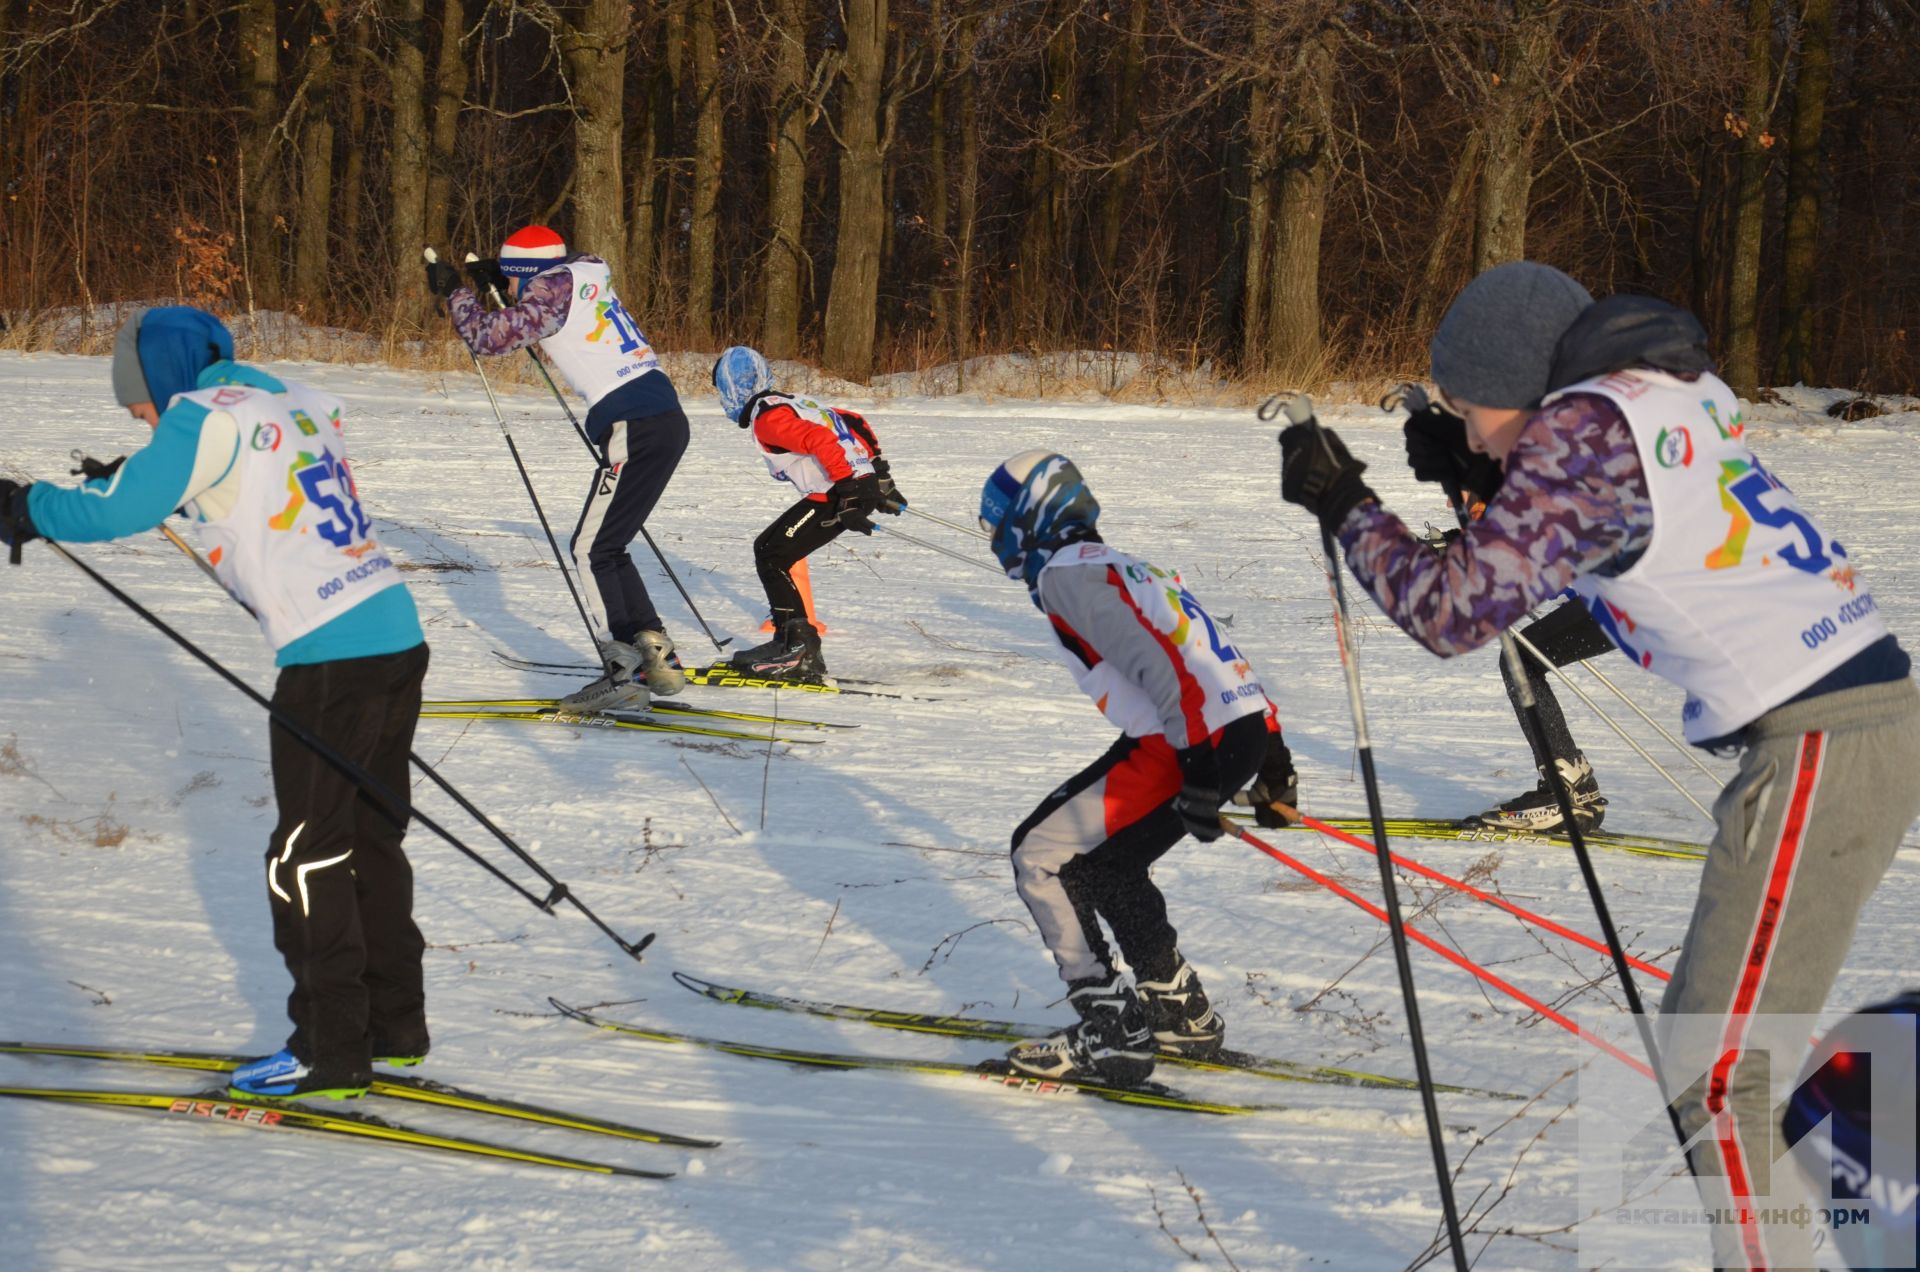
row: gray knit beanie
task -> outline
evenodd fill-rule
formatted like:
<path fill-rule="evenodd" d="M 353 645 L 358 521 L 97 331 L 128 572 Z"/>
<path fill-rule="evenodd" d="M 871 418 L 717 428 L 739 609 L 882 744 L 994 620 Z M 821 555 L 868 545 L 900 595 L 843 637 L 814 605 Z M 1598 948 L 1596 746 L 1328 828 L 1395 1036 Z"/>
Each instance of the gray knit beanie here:
<path fill-rule="evenodd" d="M 1577 281 L 1553 267 L 1527 261 L 1516 261 L 1493 267 L 1472 279 L 1453 301 L 1430 342 L 1431 375 L 1438 388 L 1456 400 L 1493 408 L 1531 408 L 1547 393 L 1557 342 L 1594 299 Z"/>
<path fill-rule="evenodd" d="M 138 333 L 147 310 L 142 309 L 135 312 L 123 322 L 116 336 L 111 361 L 111 381 L 116 400 L 123 408 L 154 400 L 138 353 Z M 159 403 L 160 408 L 164 410 L 166 403 Z"/>

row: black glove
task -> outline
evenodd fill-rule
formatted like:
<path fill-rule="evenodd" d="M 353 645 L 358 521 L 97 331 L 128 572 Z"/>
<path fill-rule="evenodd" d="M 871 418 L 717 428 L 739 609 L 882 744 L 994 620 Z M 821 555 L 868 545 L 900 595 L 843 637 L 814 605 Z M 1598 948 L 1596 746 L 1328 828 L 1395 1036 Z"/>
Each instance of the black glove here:
<path fill-rule="evenodd" d="M 1353 458 L 1335 432 L 1311 422 L 1291 425 L 1279 434 L 1282 462 L 1282 498 L 1312 512 L 1330 532 L 1336 530 L 1352 509 L 1364 500 L 1378 498 L 1360 477 L 1367 465 Z"/>
<path fill-rule="evenodd" d="M 426 263 L 425 268 L 427 289 L 434 295 L 443 300 L 450 296 L 459 284 L 459 273 L 454 267 L 446 262 L 437 259 Z"/>
<path fill-rule="evenodd" d="M 1438 483 L 1449 490 L 1467 490 L 1477 502 L 1487 502 L 1499 489 L 1505 476 L 1499 463 L 1489 456 L 1472 451 L 1468 445 L 1465 420 L 1430 400 L 1415 409 L 1416 401 L 1425 399 L 1423 393 L 1418 400 L 1410 394 L 1406 400 L 1409 412 L 1403 429 L 1409 466 L 1418 481 Z"/>
<path fill-rule="evenodd" d="M 508 277 L 503 273 L 498 258 L 479 258 L 466 262 L 465 268 L 468 277 L 476 293 L 485 294 L 492 288 L 504 299 L 508 294 L 510 285 Z"/>
<path fill-rule="evenodd" d="M 1279 732 L 1269 734 L 1267 753 L 1248 795 L 1257 824 L 1264 828 L 1278 829 L 1298 822 L 1298 779 L 1289 750 Z"/>
<path fill-rule="evenodd" d="M 829 514 L 820 524 L 827 527 L 838 525 L 871 535 L 875 529 L 870 517 L 879 507 L 882 500 L 877 476 L 873 474 L 841 478 L 827 491 Z"/>
<path fill-rule="evenodd" d="M 1204 741 L 1176 753 L 1183 779 L 1182 789 L 1173 799 L 1172 808 L 1182 821 L 1186 832 L 1202 842 L 1213 842 L 1226 833 L 1219 817 L 1222 798 L 1217 757 L 1210 742 Z"/>
<path fill-rule="evenodd" d="M 40 536 L 28 510 L 28 495 L 32 483 L 22 484 L 0 478 L 0 540 L 11 547 L 10 560 L 12 564 L 20 564 L 20 548 L 22 544 Z"/>
<path fill-rule="evenodd" d="M 81 456 L 76 452 L 74 457 L 79 464 L 78 468 L 70 470 L 70 475 L 81 475 L 85 480 L 110 479 L 125 462 L 126 456 L 121 456 L 107 462 L 98 461 L 90 457 Z"/>
<path fill-rule="evenodd" d="M 882 457 L 874 456 L 872 460 L 881 497 L 881 501 L 877 510 L 888 515 L 900 516 L 908 505 L 908 501 L 899 491 L 891 475 L 889 463 Z"/>

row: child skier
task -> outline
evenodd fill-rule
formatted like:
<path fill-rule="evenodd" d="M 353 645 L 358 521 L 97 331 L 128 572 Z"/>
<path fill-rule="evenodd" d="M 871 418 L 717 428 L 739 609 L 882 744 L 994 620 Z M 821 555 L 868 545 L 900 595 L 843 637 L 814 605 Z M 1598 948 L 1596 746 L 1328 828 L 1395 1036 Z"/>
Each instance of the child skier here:
<path fill-rule="evenodd" d="M 438 260 L 427 265 L 428 288 L 445 299 L 455 327 L 477 355 L 501 356 L 537 343 L 570 384 L 590 403 L 584 428 L 600 459 L 569 546 L 599 637 L 599 652 L 607 673 L 564 701 L 591 710 L 645 705 L 648 691 L 666 696 L 681 692 L 686 682 L 663 624 L 627 551 L 670 481 L 689 441 L 688 424 L 674 388 L 648 341 L 615 293 L 608 264 L 592 255 L 569 255 L 559 234 L 536 224 L 519 229 L 504 242 L 497 260 L 480 260 L 468 267 L 476 285 L 508 286 L 514 304 L 489 312 L 470 288 L 458 287 L 454 267 Z M 636 670 L 644 676 L 645 688 L 632 683 Z"/>
<path fill-rule="evenodd" d="M 1378 501 L 1339 439 L 1301 424 L 1282 432 L 1283 497 L 1314 513 L 1339 536 L 1352 572 L 1396 623 L 1427 648 L 1446 657 L 1483 645 L 1533 607 L 1571 585 L 1609 636 L 1637 664 L 1685 689 L 1684 734 L 1694 745 L 1739 752 L 1740 768 L 1715 805 L 1717 824 L 1690 924 L 1658 1017 L 1662 1060 L 1704 1201 L 1735 1220 L 1712 1225 L 1715 1267 L 1812 1267 L 1808 1228 L 1779 1220 L 1790 1207 L 1757 1207 L 1745 1181 L 1767 1178 L 1775 1128 L 1765 1055 L 1742 1046 L 1756 1015 L 1820 1013 L 1848 950 L 1858 916 L 1920 808 L 1920 693 L 1909 677 L 1911 664 L 1840 545 L 1822 531 L 1746 445 L 1740 405 L 1707 356 L 1704 333 L 1692 316 L 1651 299 L 1617 296 L 1595 303 L 1573 279 L 1542 265 L 1517 261 L 1480 274 L 1454 301 L 1431 342 L 1433 378 L 1467 423 L 1458 440 L 1410 428 L 1407 448 L 1417 476 L 1465 467 L 1473 451 L 1501 461 L 1504 479 L 1484 514 L 1436 559 Z M 1681 1016 L 1709 1019 L 1713 1036 L 1678 1027 Z"/>
<path fill-rule="evenodd" d="M 1056 1080 L 1089 1079 L 1133 1086 L 1150 1076 L 1157 1051 L 1205 1057 L 1221 1049 L 1225 1026 L 1177 944 L 1150 867 L 1186 834 L 1207 843 L 1221 836 L 1220 805 L 1249 782 L 1261 825 L 1285 825 L 1275 804 L 1297 804 L 1297 783 L 1274 709 L 1249 663 L 1224 637 L 1178 576 L 1106 546 L 1096 529 L 1099 507 L 1076 467 L 1063 456 L 1038 450 L 1015 455 L 992 473 L 982 492 L 979 521 L 1008 577 L 1023 580 L 1065 652 L 1076 682 L 1123 733 L 1099 759 L 1050 793 L 1013 834 L 1011 851 L 1017 887 L 1056 962 L 1080 1022 L 1048 1038 L 1020 1044 L 1008 1056 L 1015 1069 Z M 1099 924 L 1109 925 L 1136 980 L 1117 969 Z"/>
<path fill-rule="evenodd" d="M 113 352 L 112 381 L 117 401 L 154 429 L 152 441 L 111 472 L 76 489 L 0 482 L 9 540 L 103 541 L 152 530 L 178 507 L 193 516 L 219 579 L 257 618 L 281 668 L 271 702 L 405 800 L 411 742 L 429 653 L 410 594 L 372 533 L 346 458 L 339 399 L 232 361 L 232 339 L 217 318 L 195 309 L 171 306 L 138 312 L 121 327 Z M 363 1095 L 374 1062 L 417 1063 L 428 1051 L 421 963 L 424 943 L 412 917 L 412 871 L 402 847 L 408 812 L 384 808 L 285 730 L 275 726 L 269 743 L 278 819 L 266 853 L 266 877 L 275 941 L 295 982 L 287 1007 L 294 1029 L 283 1051 L 238 1067 L 230 1082 L 235 1093 L 258 1098 Z"/>
<path fill-rule="evenodd" d="M 755 566 L 769 601 L 774 631 L 771 641 L 733 655 L 729 663 L 741 672 L 762 677 L 819 684 L 827 675 L 818 631 L 812 626 L 792 575 L 794 565 L 850 528 L 871 536 L 874 511 L 898 516 L 907 504 L 897 489 L 871 426 L 857 413 L 774 390 L 771 369 L 754 349 L 737 346 L 727 349 L 714 364 L 713 381 L 724 412 L 741 428 L 748 429 L 774 480 L 790 483 L 803 497 L 773 521 L 753 542 Z"/>

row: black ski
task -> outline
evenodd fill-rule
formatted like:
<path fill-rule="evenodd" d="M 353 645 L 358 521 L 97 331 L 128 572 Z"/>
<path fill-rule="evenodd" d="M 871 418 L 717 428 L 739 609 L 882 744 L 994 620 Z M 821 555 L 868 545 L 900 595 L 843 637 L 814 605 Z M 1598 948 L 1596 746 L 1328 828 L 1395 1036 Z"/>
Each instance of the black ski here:
<path fill-rule="evenodd" d="M 720 985 L 677 971 L 672 976 L 682 986 L 717 1001 L 766 1009 L 855 1021 L 895 1030 L 1010 1043 L 1042 1037 L 1054 1032 L 1058 1026 L 991 1020 L 965 1016 L 913 1013 L 812 1001 Z M 1309 1064 L 1249 1054 L 1228 1049 L 1207 1060 L 1162 1053 L 1158 1061 L 1202 1071 L 1238 1072 L 1275 1080 L 1380 1089 L 1415 1090 L 1418 1083 L 1410 1079 L 1333 1066 Z M 1441 1084 L 1436 1091 L 1506 1100 L 1525 1098 L 1509 1093 Z"/>
<path fill-rule="evenodd" d="M 772 1060 L 803 1067 L 848 1070 L 877 1070 L 919 1073 L 988 1083 L 1001 1088 L 1038 1096 L 1081 1095 L 1128 1105 L 1216 1115 L 1245 1115 L 1283 1110 L 1284 1106 L 1226 1104 L 1197 1100 L 1155 1082 L 1136 1087 L 1120 1087 L 1089 1081 L 1066 1083 L 1040 1079 L 1013 1071 L 1004 1059 L 996 1058 L 974 1063 L 848 1053 L 834 1053 L 742 1043 L 654 1029 L 610 1020 L 550 998 L 550 1003 L 563 1014 L 597 1028 L 653 1042 L 693 1046 L 746 1058 Z"/>
<path fill-rule="evenodd" d="M 90 1105 L 136 1111 L 155 1111 L 208 1124 L 235 1125 L 259 1129 L 285 1129 L 364 1138 L 404 1146 L 598 1174 L 653 1179 L 673 1178 L 673 1172 L 651 1171 L 529 1150 L 478 1140 L 425 1132 L 366 1114 L 322 1109 L 309 1105 L 240 1099 L 219 1091 L 187 1094 L 113 1090 L 0 1086 L 0 1096 L 60 1103 Z"/>
<path fill-rule="evenodd" d="M 377 1076 L 369 1090 L 370 1095 L 459 1109 L 489 1115 L 556 1126 L 615 1137 L 692 1148 L 718 1147 L 719 1141 L 636 1127 L 573 1112 L 485 1095 L 424 1078 L 398 1074 Z M 62 1044 L 9 1041 L 0 1043 L 0 1054 L 67 1058 L 208 1072 L 230 1072 L 251 1058 L 234 1054 L 172 1050 L 134 1050 Z"/>

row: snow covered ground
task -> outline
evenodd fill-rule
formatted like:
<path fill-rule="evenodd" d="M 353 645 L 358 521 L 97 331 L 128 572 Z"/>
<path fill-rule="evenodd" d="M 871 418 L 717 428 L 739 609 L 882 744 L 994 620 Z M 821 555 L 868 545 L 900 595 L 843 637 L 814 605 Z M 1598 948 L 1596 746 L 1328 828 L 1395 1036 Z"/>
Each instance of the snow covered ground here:
<path fill-rule="evenodd" d="M 1012 886 L 1005 841 L 1036 800 L 1106 747 L 1110 731 L 1077 693 L 1019 585 L 908 543 L 879 536 L 831 545 L 812 564 L 831 666 L 938 702 L 781 694 L 779 711 L 862 726 L 793 749 L 494 723 L 423 721 L 416 747 L 620 931 L 660 934 L 638 966 L 570 911 L 545 918 L 423 831 L 412 834 L 435 1044 L 428 1077 L 727 1141 L 708 1153 L 663 1149 L 413 1107 L 381 1110 L 411 1124 L 683 1173 L 665 1184 L 564 1174 L 313 1137 L 212 1128 L 109 1111 L 0 1100 L 0 1247 L 7 1267 L 826 1268 L 1404 1267 L 1434 1241 L 1440 1212 L 1415 1096 L 1167 1070 L 1165 1079 L 1202 1098 L 1286 1105 L 1260 1117 L 1221 1119 L 1002 1093 L 938 1077 L 812 1071 L 599 1033 L 550 1012 L 548 994 L 679 1032 L 819 1048 L 964 1059 L 985 1047 L 718 1004 L 677 988 L 668 971 L 832 1001 L 1066 1021 L 1058 983 Z M 55 557 L 30 546 L 25 567 L 0 572 L 0 1036 L 258 1052 L 280 1045 L 286 976 L 271 945 L 259 863 L 273 819 L 262 715 Z M 1041 445 L 1073 455 L 1100 496 L 1110 541 L 1183 573 L 1277 695 L 1312 813 L 1363 810 L 1312 521 L 1279 502 L 1272 429 L 1240 411 L 957 399 L 863 401 L 915 506 L 969 524 L 983 475 L 1010 452 Z M 384 543 L 407 563 L 433 646 L 430 697 L 551 695 L 567 682 L 505 669 L 488 651 L 576 659 L 585 640 L 475 379 L 369 368 L 285 365 L 348 400 L 357 476 Z M 1398 987 L 1378 923 L 1240 844 L 1178 847 L 1157 871 L 1183 939 L 1243 1049 L 1410 1075 Z M 1596 1053 L 1423 951 L 1415 954 L 1426 1031 L 1439 1079 L 1544 1096 L 1531 1105 L 1442 1097 L 1479 1267 L 1543 1269 L 1576 1266 L 1575 1068 Z M 1389 814 L 1459 816 L 1530 785 L 1533 773 L 1489 653 L 1441 664 L 1365 607 L 1356 627 Z M 1850 549 L 1895 630 L 1920 640 L 1920 572 L 1904 549 L 1920 461 L 1920 413 L 1845 424 L 1783 405 L 1752 414 L 1752 443 Z M 696 436 L 651 528 L 710 621 L 753 643 L 762 608 L 748 544 L 786 499 L 700 384 L 684 384 Z M 145 431 L 112 406 L 104 359 L 0 354 L 0 462 L 64 481 L 71 446 L 107 458 L 140 443 Z M 1543 939 L 1491 908 L 1410 879 L 1420 926 L 1588 1024 L 1625 1014 L 1601 956 Z M 255 629 L 158 534 L 80 553 L 260 688 L 271 685 L 270 658 Z M 1561 849 L 1406 842 L 1400 850 L 1590 932 L 1592 909 Z M 1844 1009 L 1916 982 L 1920 858 L 1909 846 L 1867 911 L 1833 1001 Z M 1608 828 L 1700 840 L 1707 823 L 1571 697 L 1566 710 L 1612 801 Z M 1696 864 L 1601 853 L 1598 865 L 1634 952 L 1668 963 L 1686 925 Z M 518 389 L 503 398 L 551 519 L 570 527 L 587 477 L 583 452 L 548 397 Z M 1409 521 L 1447 513 L 1404 469 L 1396 423 L 1368 406 L 1324 410 Z M 199 1076 L 4 1058 L 0 1083 L 196 1090 Z M 1282 845 L 1372 897 L 1378 884 L 1366 855 L 1295 832 Z M 713 652 L 652 560 L 639 562 L 689 660 Z M 1607 664 L 1650 712 L 1672 722 L 1679 695 L 1619 662 Z M 771 711 L 774 695 L 691 689 L 687 702 Z M 911 517 L 900 528 L 985 560 L 977 542 Z M 1653 1265 L 1701 1265 L 1706 1248 L 1681 1242 L 1643 1252 Z M 421 782 L 421 808 L 466 831 L 458 809 Z M 1636 726 L 1705 802 L 1710 785 Z"/>

